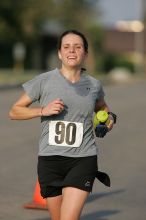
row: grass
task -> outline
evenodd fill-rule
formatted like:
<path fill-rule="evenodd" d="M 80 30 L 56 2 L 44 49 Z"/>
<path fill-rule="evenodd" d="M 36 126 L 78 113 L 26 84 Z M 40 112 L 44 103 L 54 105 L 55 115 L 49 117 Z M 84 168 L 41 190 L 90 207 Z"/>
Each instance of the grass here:
<path fill-rule="evenodd" d="M 10 69 L 1 69 L 0 72 L 0 85 L 5 85 L 9 84 L 10 85 L 17 84 L 21 84 L 31 79 L 38 74 L 38 71 L 37 70 L 25 71 L 17 72 Z"/>

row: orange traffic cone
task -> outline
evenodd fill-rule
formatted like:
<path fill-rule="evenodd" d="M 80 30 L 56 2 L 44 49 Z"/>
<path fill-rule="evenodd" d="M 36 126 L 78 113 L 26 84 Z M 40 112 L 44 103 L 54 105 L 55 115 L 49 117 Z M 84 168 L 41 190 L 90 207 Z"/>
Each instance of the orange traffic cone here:
<path fill-rule="evenodd" d="M 47 208 L 46 199 L 43 199 L 43 198 L 40 193 L 40 186 L 38 180 L 37 180 L 34 194 L 33 201 L 24 205 L 24 208 L 31 209 L 38 209 L 47 210 Z"/>

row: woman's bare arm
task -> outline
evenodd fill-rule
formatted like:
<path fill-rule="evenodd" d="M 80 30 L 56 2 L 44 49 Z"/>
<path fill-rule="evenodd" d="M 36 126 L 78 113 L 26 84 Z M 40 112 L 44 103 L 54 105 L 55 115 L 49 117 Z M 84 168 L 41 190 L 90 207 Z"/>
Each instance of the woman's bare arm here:
<path fill-rule="evenodd" d="M 25 93 L 24 93 L 12 107 L 10 110 L 9 115 L 12 120 L 25 120 L 34 118 L 42 116 L 41 115 L 41 108 L 37 107 L 39 108 L 32 108 L 28 107 L 32 104 L 32 101 L 29 96 Z"/>
<path fill-rule="evenodd" d="M 64 108 L 64 104 L 62 100 L 58 98 L 49 103 L 44 107 L 39 107 L 35 108 L 33 107 L 29 107 L 32 103 L 32 101 L 29 96 L 28 96 L 25 92 L 12 107 L 9 113 L 10 118 L 14 120 L 25 120 L 34 118 L 44 116 L 48 116 L 60 114 L 63 110 Z"/>

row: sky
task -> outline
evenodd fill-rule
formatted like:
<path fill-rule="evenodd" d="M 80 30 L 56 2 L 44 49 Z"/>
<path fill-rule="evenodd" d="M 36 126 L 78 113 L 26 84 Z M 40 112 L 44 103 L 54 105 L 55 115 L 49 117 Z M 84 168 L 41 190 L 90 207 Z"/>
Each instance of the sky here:
<path fill-rule="evenodd" d="M 117 21 L 120 20 L 141 20 L 142 18 L 142 1 L 146 1 L 144 0 L 99 0 L 98 3 L 99 7 L 102 12 L 102 22 L 107 26 L 114 26 Z"/>

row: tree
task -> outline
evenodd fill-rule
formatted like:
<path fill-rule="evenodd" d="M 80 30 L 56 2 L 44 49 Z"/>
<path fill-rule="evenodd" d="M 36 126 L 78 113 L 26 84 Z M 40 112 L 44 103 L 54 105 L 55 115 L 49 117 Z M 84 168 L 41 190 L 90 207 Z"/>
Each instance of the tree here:
<path fill-rule="evenodd" d="M 57 20 L 66 28 L 71 28 L 69 27 L 80 29 L 86 29 L 94 18 L 95 14 L 94 5 L 96 1 L 90 0 L 79 0 L 81 1 L 75 0 L 74 1 L 68 0 L 28 0 L 23 1 L 17 0 L 1 0 L 0 3 L 0 41 L 16 41 L 21 39 L 25 40 L 28 39 L 35 38 L 39 35 L 40 29 L 41 24 L 46 21 L 51 19 L 53 20 Z"/>
<path fill-rule="evenodd" d="M 3 42 L 12 41 L 24 40 L 34 38 L 38 35 L 39 31 L 39 24 L 45 20 L 46 19 L 48 19 L 53 15 L 50 11 L 48 14 L 48 8 L 50 8 L 54 6 L 53 0 L 43 0 L 43 4 L 41 0 L 27 0 L 23 1 L 17 0 L 1 0 L 0 3 L 0 41 L 5 41 Z"/>
<path fill-rule="evenodd" d="M 96 24 L 97 14 L 97 1 L 93 0 L 33 0 L 27 0 L 23 1 L 17 0 L 0 0 L 0 45 L 9 44 L 13 45 L 16 42 L 23 42 L 27 45 L 32 46 L 36 40 L 40 38 L 41 28 L 43 24 L 47 21 L 55 21 L 59 22 L 64 29 L 71 29 L 73 28 L 78 29 L 84 32 L 86 36 L 88 36 L 94 44 L 93 48 L 96 48 L 96 42 L 97 44 L 96 37 L 97 31 L 91 31 L 92 34 L 89 33 L 94 22 Z"/>

